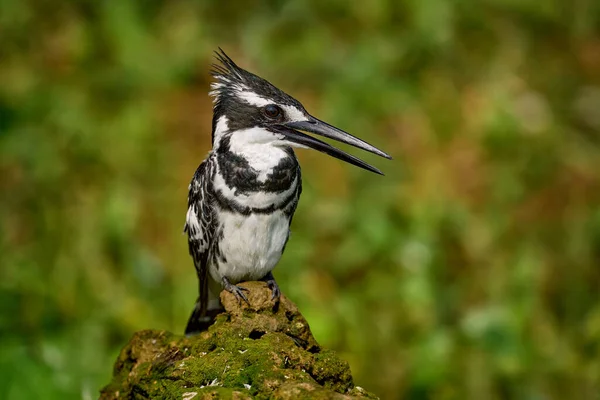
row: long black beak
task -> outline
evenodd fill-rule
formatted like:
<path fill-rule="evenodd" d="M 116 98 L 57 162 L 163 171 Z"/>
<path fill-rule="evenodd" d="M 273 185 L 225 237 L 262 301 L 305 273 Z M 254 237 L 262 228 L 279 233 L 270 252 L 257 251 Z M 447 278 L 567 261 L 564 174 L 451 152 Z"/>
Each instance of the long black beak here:
<path fill-rule="evenodd" d="M 297 131 L 300 130 L 317 134 L 370 152 L 391 160 L 391 156 L 366 142 L 354 136 L 324 122 L 313 117 L 309 117 L 309 120 L 303 121 L 289 122 L 278 126 L 278 131 L 286 136 L 289 141 L 324 153 L 364 169 L 383 175 L 380 170 L 349 154 L 313 137 Z"/>

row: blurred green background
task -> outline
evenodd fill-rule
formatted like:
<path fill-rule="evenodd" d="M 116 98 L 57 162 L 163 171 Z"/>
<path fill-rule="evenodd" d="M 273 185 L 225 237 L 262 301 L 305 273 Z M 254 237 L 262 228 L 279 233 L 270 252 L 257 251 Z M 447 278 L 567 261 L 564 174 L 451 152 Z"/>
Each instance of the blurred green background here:
<path fill-rule="evenodd" d="M 382 178 L 315 152 L 299 151 L 305 190 L 294 220 L 291 240 L 275 274 L 284 293 L 299 305 L 321 344 L 336 350 L 350 362 L 356 383 L 386 399 L 536 399 L 600 399 L 600 1 L 488 0 L 476 3 L 462 0 L 284 1 L 98 1 L 0 0 L 0 399 L 92 399 L 109 379 L 114 358 L 135 330 L 150 328 L 182 332 L 196 297 L 196 277 L 182 231 L 186 208 L 187 183 L 210 147 L 211 101 L 207 95 L 212 51 L 221 46 L 240 65 L 268 79 L 301 100 L 313 114 L 377 145 L 395 156 L 392 162 L 360 154 L 387 173 Z"/>

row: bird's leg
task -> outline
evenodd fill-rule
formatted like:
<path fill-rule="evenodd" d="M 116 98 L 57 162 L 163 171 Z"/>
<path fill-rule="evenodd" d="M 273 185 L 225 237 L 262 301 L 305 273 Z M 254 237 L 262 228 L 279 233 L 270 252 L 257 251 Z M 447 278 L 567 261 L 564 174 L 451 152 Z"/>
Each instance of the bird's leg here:
<path fill-rule="evenodd" d="M 236 298 L 241 302 L 242 298 L 249 306 L 250 304 L 246 296 L 243 292 L 244 291 L 249 291 L 248 289 L 232 284 L 227 277 L 223 277 L 222 280 L 224 289 L 235 295 Z"/>
<path fill-rule="evenodd" d="M 275 302 L 278 302 L 280 298 L 281 294 L 281 292 L 278 285 L 275 280 L 272 274 L 272 272 L 268 272 L 268 274 L 264 277 L 261 280 L 266 282 L 268 287 L 272 290 L 272 300 L 275 300 Z"/>

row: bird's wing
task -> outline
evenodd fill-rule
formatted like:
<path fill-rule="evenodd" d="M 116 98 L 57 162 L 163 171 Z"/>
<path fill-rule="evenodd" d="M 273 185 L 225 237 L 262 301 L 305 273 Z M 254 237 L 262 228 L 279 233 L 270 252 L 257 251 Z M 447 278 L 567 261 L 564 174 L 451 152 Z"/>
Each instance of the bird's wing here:
<path fill-rule="evenodd" d="M 297 167 L 297 188 L 295 197 L 292 202 L 288 205 L 284 211 L 289 217 L 290 221 L 290 226 L 302 192 L 302 188 L 301 169 L 299 165 Z"/>
<path fill-rule="evenodd" d="M 208 301 L 208 263 L 210 248 L 213 241 L 216 226 L 215 216 L 213 209 L 212 192 L 210 186 L 211 179 L 214 169 L 214 162 L 212 157 L 210 157 L 199 165 L 189 186 L 188 203 L 188 208 L 184 230 L 188 235 L 189 252 L 193 259 L 199 281 L 199 288 L 198 309 L 199 315 L 205 315 Z"/>

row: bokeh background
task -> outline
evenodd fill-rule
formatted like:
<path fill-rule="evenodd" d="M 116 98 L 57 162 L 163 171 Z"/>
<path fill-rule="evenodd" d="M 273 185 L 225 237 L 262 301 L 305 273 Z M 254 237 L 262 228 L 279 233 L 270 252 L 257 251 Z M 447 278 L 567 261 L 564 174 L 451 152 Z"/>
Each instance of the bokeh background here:
<path fill-rule="evenodd" d="M 219 45 L 242 66 L 267 78 L 302 101 L 313 114 L 373 143 L 394 155 L 392 162 L 360 154 L 387 173 L 383 178 L 314 152 L 299 151 L 305 190 L 294 220 L 291 240 L 275 274 L 284 293 L 299 305 L 321 344 L 336 350 L 350 362 L 356 383 L 386 399 L 599 399 L 600 387 L 600 1 L 487 0 L 476 3 L 462 0 L 280 1 L 98 1 L 0 0 L 0 399 L 92 399 L 109 380 L 115 356 L 135 330 L 150 328 L 182 332 L 196 297 L 196 279 L 183 231 L 188 181 L 210 148 L 211 102 L 207 94 L 212 53 Z"/>

